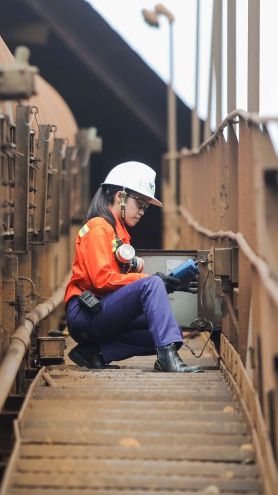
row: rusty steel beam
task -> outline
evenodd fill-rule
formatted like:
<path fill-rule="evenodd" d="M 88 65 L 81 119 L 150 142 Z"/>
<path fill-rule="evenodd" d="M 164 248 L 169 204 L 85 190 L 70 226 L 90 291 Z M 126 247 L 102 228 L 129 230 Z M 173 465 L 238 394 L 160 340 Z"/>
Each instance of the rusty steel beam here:
<path fill-rule="evenodd" d="M 64 140 L 55 138 L 53 148 L 53 159 L 51 173 L 51 200 L 50 223 L 50 230 L 49 237 L 51 242 L 58 242 L 60 238 L 60 233 L 61 227 L 60 223 L 61 217 L 61 199 L 62 183 L 61 178 L 62 172 L 63 156 L 63 152 Z"/>
<path fill-rule="evenodd" d="M 14 255 L 6 255 L 3 257 L 2 276 L 2 313 L 3 337 L 3 353 L 5 353 L 8 347 L 10 339 L 14 332 L 16 327 L 16 287 L 18 276 L 18 258 Z"/>
<path fill-rule="evenodd" d="M 48 168 L 49 164 L 49 148 L 50 126 L 41 124 L 38 127 L 39 133 L 37 143 L 37 155 L 40 160 L 39 165 L 39 170 L 37 174 L 36 181 L 37 192 L 36 193 L 36 208 L 34 214 L 34 231 L 32 244 L 44 244 L 45 240 L 46 205 L 47 191 Z"/>
<path fill-rule="evenodd" d="M 15 233 L 14 240 L 14 253 L 26 254 L 28 250 L 28 230 L 29 208 L 29 173 L 30 151 L 30 128 L 28 124 L 30 120 L 30 107 L 28 106 L 18 105 L 16 109 L 16 147 L 17 157 L 15 161 L 15 184 L 14 217 L 14 229 Z"/>
<path fill-rule="evenodd" d="M 64 173 L 62 178 L 63 184 L 63 206 L 62 215 L 63 219 L 61 231 L 62 234 L 69 235 L 70 231 L 71 220 L 72 214 L 71 197 L 72 191 L 72 168 L 75 162 L 74 158 L 76 154 L 76 147 L 72 146 L 68 146 L 66 150 L 65 157 L 65 166 Z M 87 184 L 88 190 L 90 187 L 90 180 L 87 176 Z M 87 194 L 84 199 L 88 200 L 90 194 Z M 86 169 L 89 169 L 89 165 Z"/>
<path fill-rule="evenodd" d="M 251 294 L 251 274 L 253 266 L 258 274 L 261 286 L 276 308 L 278 304 L 278 291 L 277 284 L 271 274 L 276 268 L 276 257 L 272 255 L 271 248 L 275 254 L 276 238 L 276 231 L 272 227 L 273 220 L 270 214 L 270 193 L 266 201 L 264 187 L 262 187 L 261 173 L 258 158 L 264 163 L 263 156 L 267 157 L 265 180 L 268 190 L 271 176 L 271 191 L 276 188 L 274 178 L 277 174 L 277 162 L 274 151 L 270 150 L 271 144 L 266 132 L 262 133 L 258 126 L 262 123 L 265 127 L 269 119 L 261 119 L 243 111 L 234 111 L 223 121 L 213 136 L 196 150 L 181 152 L 180 158 L 184 157 L 187 161 L 183 163 L 183 170 L 187 177 L 187 183 L 196 181 L 195 168 L 191 158 L 201 156 L 201 151 L 206 150 L 206 156 L 210 168 L 206 170 L 207 186 L 210 197 L 206 197 L 207 213 L 203 218 L 207 221 L 200 222 L 200 212 L 194 205 L 194 199 L 190 191 L 190 186 L 182 184 L 186 189 L 179 210 L 187 221 L 190 228 L 186 235 L 187 245 L 199 249 L 203 247 L 202 237 L 205 236 L 221 245 L 225 237 L 237 242 L 240 248 L 239 257 L 239 284 L 240 288 L 238 296 L 239 320 L 241 331 L 239 337 L 239 352 L 244 363 L 246 359 L 247 349 Z M 263 214 L 267 222 L 269 233 L 265 231 L 264 236 L 260 238 L 261 246 L 269 246 L 257 255 L 258 249 L 258 239 L 254 230 L 255 221 L 262 223 Z M 231 231 L 230 216 L 227 208 L 229 204 L 225 199 L 228 188 L 231 193 L 232 205 L 235 210 L 232 215 L 233 224 L 237 231 Z M 227 156 L 225 151 L 227 145 L 223 140 L 222 131 L 228 124 L 230 128 L 230 139 L 228 145 L 233 145 Z M 240 131 L 239 154 L 237 141 L 233 129 L 236 117 L 240 117 Z M 254 165 L 253 148 L 251 141 L 251 135 L 256 149 L 256 165 Z M 256 168 L 258 178 L 257 185 L 253 184 L 253 173 Z M 219 176 L 223 188 L 220 192 L 221 200 L 219 204 Z M 221 167 L 229 166 L 229 176 Z M 253 204 L 255 200 L 257 204 L 256 220 Z M 263 258 L 267 260 L 272 256 L 271 267 Z M 272 205 L 271 211 L 275 211 L 276 199 Z M 203 173 L 200 168 L 205 165 L 198 165 L 198 173 Z M 219 146 L 219 141 L 223 143 L 222 154 Z M 231 178 L 232 191 L 227 182 Z M 267 235 L 271 237 L 270 242 L 266 241 Z M 222 223 L 222 231 L 220 226 L 219 219 Z M 194 210 L 194 219 L 191 214 Z M 237 221 L 235 213 L 239 216 Z M 248 173 L 245 172 L 248 165 Z M 261 207 L 258 203 L 260 198 Z M 256 201 L 254 196 L 256 190 L 256 196 Z M 221 162 L 219 167 L 219 157 Z"/>
<path fill-rule="evenodd" d="M 253 251 L 257 252 L 257 246 L 254 227 L 255 223 L 255 212 L 254 207 L 255 200 L 253 188 L 254 184 L 253 180 L 254 170 L 253 164 L 254 158 L 251 142 L 251 138 L 250 131 L 245 120 L 240 118 L 239 129 L 239 133 L 240 137 L 238 151 L 238 207 L 239 221 L 238 225 L 239 231 L 243 233 L 245 240 Z M 251 284 L 250 284 L 252 268 L 250 263 L 241 250 L 239 253 L 239 322 L 241 331 L 239 337 L 239 353 L 244 364 L 246 364 L 247 356 L 247 351 L 248 333 L 250 312 L 251 296 Z"/>
<path fill-rule="evenodd" d="M 128 88 L 124 87 L 122 83 L 110 70 L 109 64 L 99 58 L 96 50 L 91 51 L 91 47 L 82 41 L 80 37 L 75 35 L 68 27 L 62 17 L 58 17 L 53 15 L 52 7 L 47 2 L 34 0 L 23 0 L 40 18 L 44 20 L 51 29 L 72 51 L 84 64 L 93 75 L 98 77 L 117 97 L 125 107 L 129 108 L 138 118 L 161 142 L 165 143 L 166 134 L 159 121 L 153 118 L 151 112 L 143 108 L 138 99 L 132 95 Z"/>
<path fill-rule="evenodd" d="M 228 127 L 228 132 L 229 166 L 229 196 L 230 200 L 229 213 L 229 225 L 230 229 L 234 232 L 238 232 L 238 143 L 237 139 L 232 123 L 230 123 Z"/>

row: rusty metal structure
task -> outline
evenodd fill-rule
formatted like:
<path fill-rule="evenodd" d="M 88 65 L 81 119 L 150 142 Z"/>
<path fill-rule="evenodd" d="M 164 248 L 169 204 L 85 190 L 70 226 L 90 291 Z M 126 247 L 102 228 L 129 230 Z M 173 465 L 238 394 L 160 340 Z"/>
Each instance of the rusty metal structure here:
<path fill-rule="evenodd" d="M 236 94 L 236 53 L 235 49 L 236 11 L 236 2 L 228 0 L 228 104 L 229 114 L 221 123 L 221 106 L 222 102 L 221 79 L 222 48 L 220 44 L 222 28 L 222 0 L 214 0 L 208 115 L 205 130 L 206 141 L 201 144 L 198 140 L 198 126 L 195 119 L 192 141 L 196 147 L 173 154 L 165 154 L 163 158 L 163 202 L 167 205 L 164 211 L 164 249 L 194 249 L 207 257 L 207 264 L 200 277 L 200 290 L 207 276 L 209 281 L 204 289 L 204 305 L 199 304 L 199 313 L 201 317 L 205 315 L 217 327 L 222 330 L 219 347 L 220 366 L 240 390 L 253 430 L 253 437 L 260 451 L 261 459 L 267 477 L 266 488 L 267 493 L 275 493 L 277 489 L 278 429 L 278 370 L 277 366 L 278 346 L 276 323 L 278 312 L 277 258 L 278 246 L 277 242 L 278 160 L 269 132 L 269 123 L 277 122 L 277 118 L 260 118 L 258 114 L 259 108 L 259 44 L 260 1 L 249 1 L 248 14 L 248 112 L 235 110 Z M 216 115 L 217 129 L 212 136 L 210 129 L 212 88 L 211 84 L 213 67 L 216 75 Z M 177 163 L 179 181 L 171 172 L 171 163 L 175 159 Z"/>
<path fill-rule="evenodd" d="M 71 111 L 58 93 L 37 74 L 37 69 L 28 65 L 28 49 L 20 48 L 15 60 L 4 43 L 0 39 L 0 82 L 1 104 L 0 129 L 1 203 L 1 294 L 0 379 L 1 383 L 0 402 L 2 409 L 9 394 L 21 398 L 26 392 L 26 367 L 31 369 L 39 351 L 37 347 L 37 337 L 47 335 L 49 329 L 65 325 L 62 306 L 64 285 L 68 278 L 72 254 L 69 247 L 76 231 L 86 215 L 89 198 L 89 160 L 91 152 L 101 151 L 101 139 L 97 137 L 95 128 L 79 130 Z"/>
<path fill-rule="evenodd" d="M 231 378 L 235 380 L 240 389 L 250 415 L 250 420 L 254 426 L 254 433 L 264 454 L 264 460 L 272 475 L 268 478 L 274 482 L 276 475 L 278 411 L 277 366 L 278 347 L 277 343 L 276 320 L 278 308 L 278 288 L 275 276 L 277 269 L 277 259 L 276 230 L 273 226 L 277 197 L 277 157 L 267 130 L 267 120 L 261 120 L 243 111 L 235 111 L 219 126 L 215 134 L 196 150 L 181 153 L 179 158 L 180 180 L 180 203 L 164 214 L 168 223 L 174 217 L 179 227 L 179 235 L 169 237 L 165 231 L 165 242 L 168 248 L 174 237 L 176 243 L 174 248 L 194 249 L 208 257 L 207 268 L 202 267 L 201 285 L 209 275 L 205 296 L 204 312 L 215 326 L 221 328 L 220 356 Z M 203 189 L 190 186 L 201 178 L 204 185 Z M 223 130 L 228 126 L 228 142 L 224 139 Z M 239 126 L 239 142 L 236 137 L 234 126 Z"/>
<path fill-rule="evenodd" d="M 15 419 L 12 439 L 7 433 L 0 442 L 0 468 L 5 472 L 1 489 L 4 495 L 87 493 L 160 494 L 276 494 L 278 489 L 278 344 L 276 324 L 278 313 L 277 255 L 278 161 L 269 132 L 269 124 L 278 120 L 259 117 L 259 38 L 260 0 L 249 0 L 248 21 L 248 111 L 236 110 L 236 0 L 227 1 L 228 51 L 228 115 L 223 121 L 221 112 L 222 98 L 222 0 L 214 0 L 209 86 L 208 115 L 202 144 L 198 111 L 198 42 L 200 4 L 198 0 L 197 31 L 196 89 L 195 108 L 192 113 L 192 149 L 170 150 L 162 158 L 163 250 L 177 250 L 201 258 L 199 285 L 197 330 L 207 330 L 208 321 L 215 331 L 200 360 L 206 374 L 193 376 L 159 376 L 152 373 L 152 358 L 134 358 L 121 364 L 121 370 L 82 370 L 72 365 L 67 355 L 73 341 L 56 336 L 55 330 L 66 330 L 63 303 L 64 289 L 68 279 L 76 233 L 85 217 L 90 196 L 89 163 L 90 153 L 101 151 L 101 142 L 95 128 L 79 130 L 71 111 L 58 93 L 29 66 L 27 52 L 20 50 L 14 59 L 4 43 L 0 41 L 0 86 L 1 104 L 0 127 L 1 204 L 0 383 L 0 432 L 10 431 L 11 422 Z M 216 131 L 211 133 L 213 71 L 216 77 Z M 209 335 L 206 331 L 195 342 L 195 351 L 201 350 Z M 187 363 L 192 364 L 195 359 L 188 348 L 182 354 Z"/>

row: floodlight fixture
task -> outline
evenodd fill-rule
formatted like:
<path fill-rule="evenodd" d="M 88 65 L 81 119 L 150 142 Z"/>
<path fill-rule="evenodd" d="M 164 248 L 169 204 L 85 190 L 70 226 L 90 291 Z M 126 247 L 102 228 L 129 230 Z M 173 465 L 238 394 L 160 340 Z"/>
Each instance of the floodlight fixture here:
<path fill-rule="evenodd" d="M 143 9 L 142 12 L 144 19 L 148 25 L 152 26 L 153 27 L 159 27 L 159 24 L 157 18 L 157 13 L 155 12 L 150 11 L 146 9 Z"/>
<path fill-rule="evenodd" d="M 176 101 L 176 96 L 173 90 L 174 67 L 173 44 L 173 30 L 174 16 L 161 4 L 156 4 L 153 12 L 143 8 L 142 12 L 144 19 L 148 25 L 158 28 L 159 27 L 158 16 L 162 15 L 168 18 L 169 24 L 169 82 L 167 86 L 167 118 L 168 140 L 168 151 L 171 153 L 175 153 L 177 148 L 177 124 Z M 176 159 L 170 159 L 170 168 L 173 172 L 171 176 L 175 176 Z"/>
<path fill-rule="evenodd" d="M 166 16 L 171 24 L 175 21 L 174 16 L 161 4 L 157 4 L 155 7 L 155 11 L 157 14 L 158 15 L 160 14 Z"/>
<path fill-rule="evenodd" d="M 162 15 L 166 16 L 170 23 L 171 25 L 174 21 L 174 16 L 161 4 L 157 4 L 155 7 L 154 11 L 151 11 L 146 9 L 142 9 L 142 13 L 145 21 L 149 25 L 153 27 L 159 27 L 158 16 Z"/>

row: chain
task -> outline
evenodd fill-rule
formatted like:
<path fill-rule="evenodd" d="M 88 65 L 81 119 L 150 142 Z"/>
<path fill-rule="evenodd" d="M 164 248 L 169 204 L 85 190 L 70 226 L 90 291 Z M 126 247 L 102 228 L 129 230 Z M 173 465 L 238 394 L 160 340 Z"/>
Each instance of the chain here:
<path fill-rule="evenodd" d="M 57 126 L 55 125 L 51 125 L 50 128 L 51 135 L 49 139 L 46 139 L 43 135 L 40 129 L 39 124 L 37 119 L 36 114 L 34 114 L 37 124 L 39 132 L 44 141 L 47 142 L 51 141 L 51 140 L 57 131 Z"/>

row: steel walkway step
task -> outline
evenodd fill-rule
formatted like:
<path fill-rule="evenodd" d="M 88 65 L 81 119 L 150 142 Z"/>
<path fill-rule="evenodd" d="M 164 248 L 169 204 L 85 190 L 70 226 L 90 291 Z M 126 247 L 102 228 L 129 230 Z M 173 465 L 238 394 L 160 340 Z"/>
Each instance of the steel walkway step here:
<path fill-rule="evenodd" d="M 207 369 L 204 374 L 188 375 L 160 374 L 152 372 L 154 357 L 134 358 L 123 362 L 121 370 L 88 370 L 76 367 L 68 360 L 64 366 L 52 367 L 49 372 L 56 385 L 52 388 L 41 383 L 30 399 L 20 425 L 20 442 L 7 493 L 11 495 L 87 495 L 91 494 L 106 495 L 165 495 L 192 494 L 261 495 L 261 487 L 250 437 L 242 420 L 232 393 L 209 354 L 205 353 L 202 363 Z M 181 351 L 182 357 L 188 364 L 192 358 L 188 351 Z M 197 340 L 196 348 L 201 345 Z"/>

